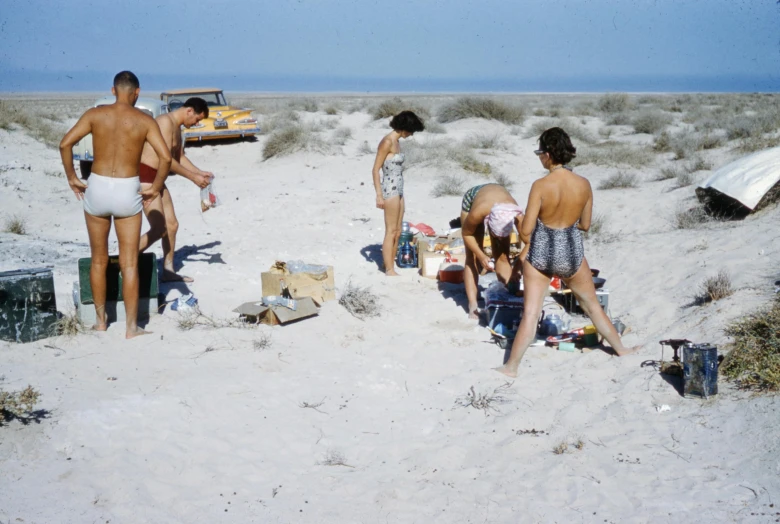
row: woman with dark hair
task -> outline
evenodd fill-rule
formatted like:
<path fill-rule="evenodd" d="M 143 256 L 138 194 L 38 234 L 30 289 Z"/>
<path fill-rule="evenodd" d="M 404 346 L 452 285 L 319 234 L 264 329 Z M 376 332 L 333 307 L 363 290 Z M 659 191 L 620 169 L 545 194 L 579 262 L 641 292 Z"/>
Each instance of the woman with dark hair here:
<path fill-rule="evenodd" d="M 385 233 L 382 250 L 385 274 L 389 276 L 396 276 L 394 261 L 400 235 L 404 211 L 403 168 L 404 156 L 400 149 L 399 139 L 411 137 L 415 132 L 424 131 L 424 125 L 417 115 L 411 111 L 402 111 L 391 119 L 390 126 L 393 130 L 380 141 L 372 171 L 374 185 L 376 192 L 376 207 L 384 210 L 385 228 Z"/>
<path fill-rule="evenodd" d="M 589 181 L 564 166 L 576 156 L 576 149 L 564 130 L 556 127 L 546 130 L 539 138 L 540 147 L 535 152 L 548 174 L 534 183 L 531 188 L 519 237 L 524 244 L 520 255 L 523 265 L 524 297 L 524 313 L 509 358 L 505 364 L 496 370 L 515 378 L 519 364 L 527 348 L 534 339 L 546 292 L 552 277 L 557 276 L 572 290 L 584 312 L 588 315 L 598 331 L 609 343 L 619 357 L 638 350 L 639 346 L 629 349 L 623 345 L 619 335 L 598 302 L 590 269 L 584 254 L 581 232 L 589 230 L 591 224 L 593 195 Z"/>

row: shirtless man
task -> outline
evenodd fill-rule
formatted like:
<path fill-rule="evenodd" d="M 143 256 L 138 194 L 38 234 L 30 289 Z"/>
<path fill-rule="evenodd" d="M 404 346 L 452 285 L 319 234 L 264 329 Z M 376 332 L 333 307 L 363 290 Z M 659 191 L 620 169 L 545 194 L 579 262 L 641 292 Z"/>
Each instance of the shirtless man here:
<path fill-rule="evenodd" d="M 188 128 L 198 124 L 201 120 L 208 117 L 209 109 L 205 100 L 197 97 L 191 97 L 181 107 L 170 113 L 160 115 L 156 119 L 168 149 L 172 155 L 171 171 L 190 180 L 200 188 L 206 188 L 214 174 L 199 169 L 183 154 L 182 125 Z M 169 191 L 164 184 L 159 197 L 143 208 L 150 225 L 150 230 L 141 237 L 139 247 L 141 253 L 161 238 L 164 256 L 162 282 L 174 281 L 193 282 L 192 278 L 176 274 L 174 268 L 175 241 L 179 225 Z M 152 187 L 159 164 L 158 155 L 148 143 L 143 150 L 139 172 L 142 189 L 146 189 Z"/>
<path fill-rule="evenodd" d="M 500 281 L 506 284 L 511 280 L 519 278 L 519 263 L 513 271 L 509 261 L 510 238 L 514 224 L 519 231 L 523 215 L 522 210 L 508 191 L 500 184 L 486 184 L 470 188 L 463 197 L 461 212 L 462 234 L 466 251 L 466 263 L 464 273 L 464 283 L 468 300 L 469 319 L 478 319 L 477 304 L 479 269 L 477 262 L 484 268 L 495 269 Z M 482 249 L 485 232 L 484 224 L 487 220 L 491 241 L 492 254 L 495 261 L 495 268 L 491 267 L 492 262 Z"/>
<path fill-rule="evenodd" d="M 106 273 L 108 265 L 108 238 L 113 218 L 119 245 L 119 260 L 123 283 L 123 295 L 126 314 L 126 339 L 148 333 L 137 326 L 137 315 L 139 288 L 138 265 L 138 247 L 140 235 L 142 200 L 144 205 L 158 196 L 169 170 L 171 157 L 159 128 L 153 118 L 134 108 L 140 89 L 138 78 L 132 72 L 124 71 L 115 75 L 112 93 L 117 97 L 114 104 L 89 109 L 66 134 L 60 144 L 60 153 L 69 184 L 78 200 L 82 200 L 89 237 L 92 260 L 90 278 L 97 320 L 92 329 L 104 332 L 107 328 L 106 310 Z M 93 138 L 94 158 L 92 173 L 87 184 L 79 179 L 74 169 L 72 147 L 90 132 Z M 138 174 L 138 168 L 145 143 L 159 156 L 158 168 L 152 184 L 142 190 Z"/>

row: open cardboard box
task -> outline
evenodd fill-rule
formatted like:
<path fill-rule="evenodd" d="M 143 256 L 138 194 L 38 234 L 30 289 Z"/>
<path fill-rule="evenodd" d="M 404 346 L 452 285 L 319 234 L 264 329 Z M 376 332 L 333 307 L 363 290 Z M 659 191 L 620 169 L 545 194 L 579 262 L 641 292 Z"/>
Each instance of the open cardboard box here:
<path fill-rule="evenodd" d="M 327 266 L 327 271 L 323 276 L 318 276 L 307 273 L 290 273 L 287 269 L 285 263 L 277 261 L 268 271 L 261 273 L 262 296 L 280 295 L 282 289 L 287 289 L 291 297 L 296 299 L 311 297 L 320 306 L 325 302 L 336 298 L 333 266 Z"/>
<path fill-rule="evenodd" d="M 319 310 L 312 297 L 304 297 L 296 300 L 296 310 L 292 310 L 283 306 L 266 306 L 260 301 L 245 303 L 232 310 L 253 323 L 260 323 L 270 325 L 284 325 L 299 320 L 313 316 L 318 315 Z"/>

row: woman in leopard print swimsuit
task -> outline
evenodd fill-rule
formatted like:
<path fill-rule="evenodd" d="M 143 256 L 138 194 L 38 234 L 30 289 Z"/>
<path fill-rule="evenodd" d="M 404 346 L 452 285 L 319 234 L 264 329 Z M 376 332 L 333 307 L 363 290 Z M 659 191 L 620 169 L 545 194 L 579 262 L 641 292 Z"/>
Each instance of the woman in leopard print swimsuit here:
<path fill-rule="evenodd" d="M 574 158 L 576 150 L 566 132 L 560 128 L 550 128 L 539 137 L 540 148 L 535 151 L 548 174 L 534 183 L 531 188 L 519 237 L 524 244 L 520 257 L 523 262 L 524 296 L 525 300 L 523 316 L 507 362 L 496 370 L 516 378 L 519 364 L 527 348 L 534 339 L 546 292 L 552 276 L 559 276 L 572 291 L 600 334 L 607 340 L 615 352 L 620 356 L 636 351 L 640 348 L 625 348 L 619 335 L 598 302 L 589 266 L 584 256 L 581 231 L 588 231 L 591 224 L 593 195 L 589 181 L 564 166 Z"/>
<path fill-rule="evenodd" d="M 411 137 L 415 132 L 424 131 L 424 125 L 414 112 L 408 111 L 403 111 L 393 117 L 390 123 L 393 131 L 386 135 L 379 144 L 372 172 L 374 185 L 376 192 L 376 207 L 384 210 L 385 225 L 386 229 L 383 243 L 382 252 L 385 274 L 389 276 L 396 276 L 395 267 L 395 256 L 401 231 L 405 205 L 404 198 L 403 164 L 404 158 L 398 139 Z"/>

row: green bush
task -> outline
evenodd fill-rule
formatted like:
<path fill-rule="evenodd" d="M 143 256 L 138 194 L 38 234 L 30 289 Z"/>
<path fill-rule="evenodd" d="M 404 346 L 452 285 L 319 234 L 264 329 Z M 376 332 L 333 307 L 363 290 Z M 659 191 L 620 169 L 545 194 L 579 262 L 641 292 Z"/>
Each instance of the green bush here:
<path fill-rule="evenodd" d="M 740 389 L 765 392 L 780 392 L 780 295 L 778 295 L 770 306 L 732 322 L 725 328 L 725 334 L 734 338 L 733 343 L 727 346 L 729 350 L 719 369 L 725 378 L 735 382 Z"/>
<path fill-rule="evenodd" d="M 438 120 L 443 123 L 446 123 L 468 118 L 481 118 L 491 120 L 496 120 L 508 124 L 522 124 L 525 117 L 525 112 L 522 107 L 491 98 L 475 97 L 461 97 L 454 101 L 443 106 L 438 113 Z"/>

